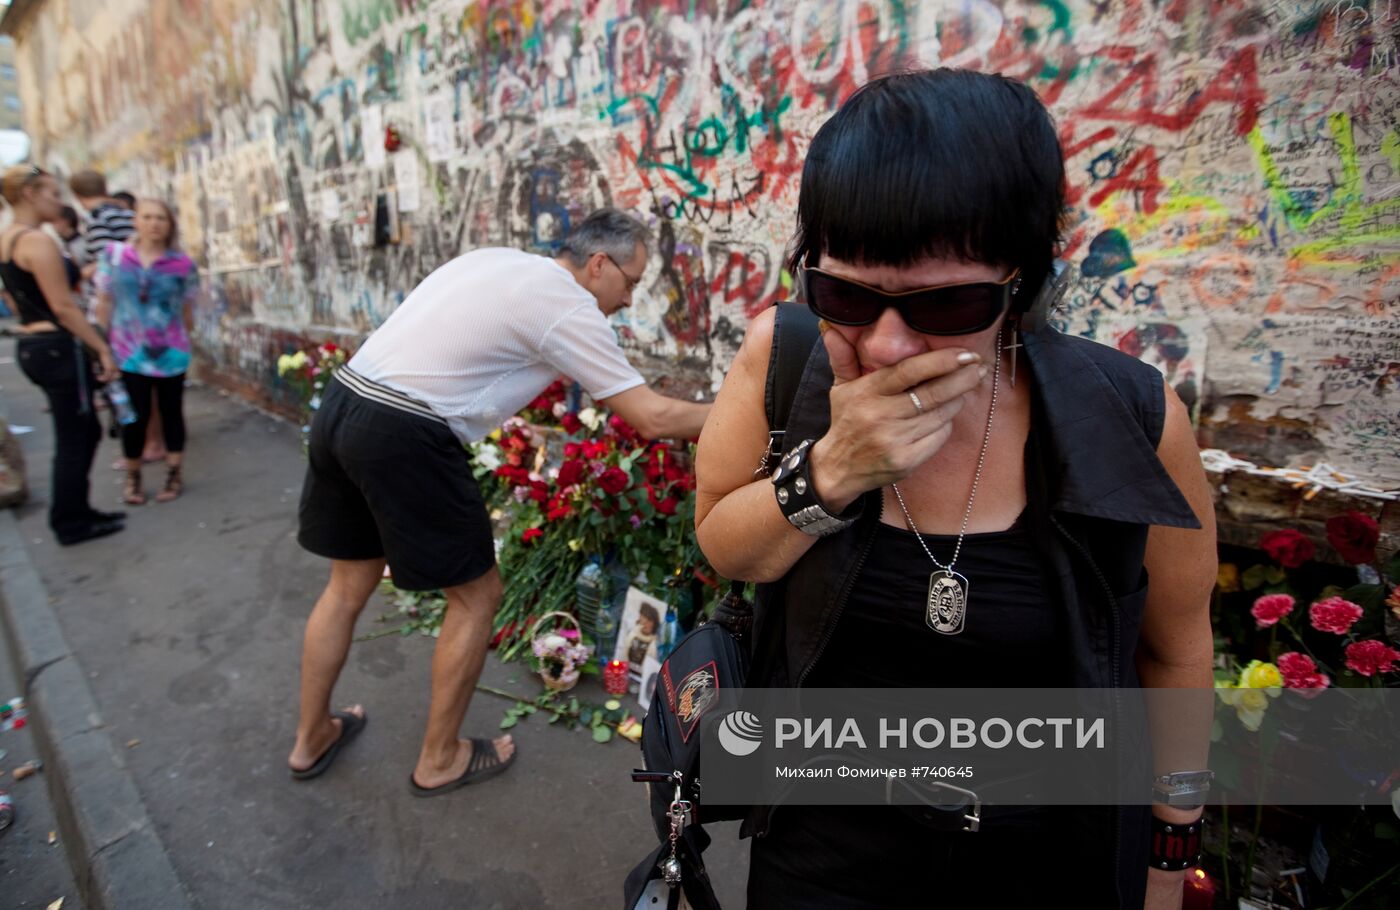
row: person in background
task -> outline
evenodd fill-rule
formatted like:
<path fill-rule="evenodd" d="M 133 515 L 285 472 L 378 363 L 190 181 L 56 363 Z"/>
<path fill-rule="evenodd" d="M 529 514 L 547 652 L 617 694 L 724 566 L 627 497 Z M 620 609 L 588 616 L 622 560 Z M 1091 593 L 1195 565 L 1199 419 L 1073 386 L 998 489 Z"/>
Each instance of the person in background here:
<path fill-rule="evenodd" d="M 88 212 L 89 222 L 85 235 L 85 260 L 82 266 L 82 279 L 92 282 L 103 253 L 110 243 L 128 240 L 134 230 L 134 197 L 126 191 L 108 194 L 105 175 L 90 169 L 77 172 L 69 179 L 70 188 L 82 207 Z M 163 460 L 167 453 L 158 403 L 152 402 L 147 405 L 152 416 L 147 428 L 147 438 L 142 457 L 145 462 L 157 462 Z M 126 466 L 124 459 L 120 459 L 113 465 L 114 469 L 125 470 Z"/>
<path fill-rule="evenodd" d="M 72 288 L 86 303 L 81 272 L 85 254 L 85 241 L 81 231 L 78 214 L 72 206 L 64 205 L 59 211 L 58 217 L 51 223 L 62 241 L 64 252 L 64 266 Z M 85 307 L 85 315 L 91 316 L 90 307 Z"/>
<path fill-rule="evenodd" d="M 186 434 L 182 408 L 184 382 L 190 359 L 189 325 L 190 307 L 198 288 L 197 269 L 192 259 L 178 249 L 178 226 L 173 212 L 163 200 L 143 199 L 137 203 L 135 240 L 111 244 L 101 258 L 96 276 L 98 324 L 106 329 L 138 420 L 122 429 L 122 444 L 128 473 L 122 497 L 128 505 L 142 505 L 147 501 L 142 484 L 142 450 L 155 401 L 162 419 L 167 469 L 165 483 L 155 499 L 160 503 L 176 499 L 182 492 L 182 461 Z"/>
<path fill-rule="evenodd" d="M 108 344 L 82 314 L 64 272 L 62 255 L 56 242 L 39 229 L 43 223 L 58 219 L 62 203 L 59 184 L 52 176 L 33 166 L 14 166 L 5 171 L 0 180 L 0 193 L 12 208 L 12 222 L 0 231 L 0 278 L 13 299 L 22 325 L 15 355 L 23 372 L 47 397 L 54 427 L 54 448 L 49 523 L 60 544 L 69 545 L 122 531 L 124 514 L 97 511 L 89 503 L 89 471 L 102 432 L 92 404 L 93 379 L 88 350 L 96 353 L 99 382 L 115 379 L 119 372 Z"/>
<path fill-rule="evenodd" d="M 647 438 L 696 436 L 710 405 L 666 397 L 650 389 L 620 347 L 607 317 L 629 305 L 646 267 L 646 227 L 621 211 L 603 208 L 576 224 L 556 259 L 507 248 L 481 248 L 447 262 L 418 285 L 330 382 L 312 424 L 298 538 L 303 548 L 330 559 L 330 578 L 307 623 L 302 654 L 300 720 L 288 764 L 294 780 L 321 775 L 367 721 L 361 705 L 331 713 L 331 694 L 349 652 L 356 620 L 381 580 L 387 559 L 396 585 L 406 590 L 443 590 L 448 602 L 434 652 L 427 728 L 409 787 L 415 796 L 435 796 L 501 772 L 515 759 L 512 737 L 461 739 L 461 726 L 483 667 L 502 584 L 495 560 L 492 527 L 463 444 L 483 437 L 563 373 L 580 382 L 594 400 L 613 410 Z"/>

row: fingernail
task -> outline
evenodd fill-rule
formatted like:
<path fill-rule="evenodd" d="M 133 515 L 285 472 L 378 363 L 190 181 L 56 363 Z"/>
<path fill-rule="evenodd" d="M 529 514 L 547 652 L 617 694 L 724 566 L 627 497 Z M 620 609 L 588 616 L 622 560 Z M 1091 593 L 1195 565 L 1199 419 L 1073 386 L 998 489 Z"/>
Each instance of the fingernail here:
<path fill-rule="evenodd" d="M 961 364 L 968 364 L 980 361 L 980 356 L 973 352 L 963 352 L 957 356 L 956 361 Z"/>
<path fill-rule="evenodd" d="M 989 374 L 989 369 L 985 365 L 978 367 L 979 377 L 984 378 Z"/>
<path fill-rule="evenodd" d="M 819 333 L 824 334 L 830 327 L 829 323 L 824 319 L 819 319 L 818 324 Z"/>

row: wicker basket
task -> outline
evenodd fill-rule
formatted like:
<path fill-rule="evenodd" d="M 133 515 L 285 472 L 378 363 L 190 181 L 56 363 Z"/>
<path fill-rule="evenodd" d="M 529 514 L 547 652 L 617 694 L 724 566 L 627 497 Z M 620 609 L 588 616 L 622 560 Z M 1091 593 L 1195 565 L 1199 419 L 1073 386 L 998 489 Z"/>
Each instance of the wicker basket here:
<path fill-rule="evenodd" d="M 548 666 L 542 666 L 539 672 L 545 687 L 553 691 L 560 692 L 569 690 L 577 683 L 581 672 L 577 669 L 559 676 L 552 674 Z M 533 643 L 550 632 L 540 633 L 540 627 L 545 621 L 554 618 L 562 618 L 579 633 L 579 641 L 582 641 L 582 631 L 578 620 L 570 614 L 562 611 L 551 611 L 540 616 L 532 628 L 530 638 Z"/>

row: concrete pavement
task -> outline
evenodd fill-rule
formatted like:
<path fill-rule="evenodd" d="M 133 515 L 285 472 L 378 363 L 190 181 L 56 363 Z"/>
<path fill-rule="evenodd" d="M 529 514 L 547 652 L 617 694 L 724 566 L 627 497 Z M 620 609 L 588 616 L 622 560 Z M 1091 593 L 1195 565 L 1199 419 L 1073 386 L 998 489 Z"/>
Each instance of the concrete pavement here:
<path fill-rule="evenodd" d="M 51 430 L 41 395 L 6 357 L 0 364 L 0 381 L 13 423 L 37 428 L 23 438 L 33 495 L 16 517 L 27 552 L 102 718 L 101 732 L 126 768 L 185 894 L 199 908 L 452 907 L 564 910 L 619 907 L 623 876 L 653 844 L 641 788 L 627 778 L 640 756 L 631 743 L 594 744 L 585 732 L 570 732 L 531 717 L 514 730 L 521 757 L 507 775 L 441 798 L 414 800 L 406 790 L 426 711 L 431 639 L 391 636 L 355 644 L 336 695 L 336 703 L 363 702 L 370 725 L 322 780 L 291 782 L 284 766 L 293 731 L 300 639 L 306 615 L 325 578 L 326 564 L 295 545 L 295 511 L 303 468 L 295 428 L 208 389 L 191 389 L 187 397 L 188 444 L 185 494 L 178 502 L 133 508 L 126 532 L 71 548 L 59 547 L 45 525 Z M 726 907 L 741 907 L 748 852 L 732 825 L 716 826 L 708 861 Z M 482 683 L 532 696 L 540 686 L 523 662 L 505 665 L 491 657 Z M 120 474 L 109 469 L 118 448 L 107 440 L 93 470 L 96 508 L 118 508 Z M 490 735 L 509 702 L 478 693 L 463 729 L 471 735 Z M 361 621 L 360 634 L 379 630 L 377 599 Z M 148 468 L 148 488 L 158 487 L 162 469 Z"/>

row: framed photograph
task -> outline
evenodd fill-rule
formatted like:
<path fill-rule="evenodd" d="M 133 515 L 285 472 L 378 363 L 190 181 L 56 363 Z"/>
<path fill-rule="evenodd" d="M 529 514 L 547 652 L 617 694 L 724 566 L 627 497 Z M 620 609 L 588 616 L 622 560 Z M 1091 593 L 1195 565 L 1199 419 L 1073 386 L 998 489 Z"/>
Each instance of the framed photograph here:
<path fill-rule="evenodd" d="M 648 658 L 658 662 L 657 648 L 661 626 L 666 612 L 665 602 L 648 595 L 634 587 L 629 587 L 620 624 L 616 648 L 613 655 L 613 659 L 626 661 L 634 677 L 639 677 Z"/>
<path fill-rule="evenodd" d="M 638 702 L 644 713 L 650 709 L 651 704 L 659 677 L 661 662 L 654 657 L 648 656 L 642 666 L 640 684 L 638 692 Z"/>

